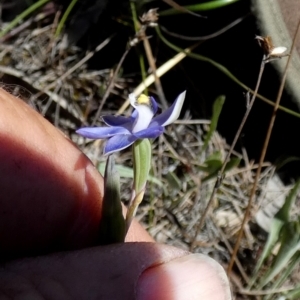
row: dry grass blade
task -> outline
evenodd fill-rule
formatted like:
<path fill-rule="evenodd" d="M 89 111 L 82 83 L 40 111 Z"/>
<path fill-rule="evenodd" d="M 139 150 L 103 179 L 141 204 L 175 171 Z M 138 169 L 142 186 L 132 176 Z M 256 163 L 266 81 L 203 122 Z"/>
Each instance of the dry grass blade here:
<path fill-rule="evenodd" d="M 95 55 L 94 54 L 98 52 L 102 49 L 109 43 L 112 38 L 112 36 L 106 39 L 97 46 L 94 51 L 89 52 L 86 56 L 72 67 L 69 69 L 62 75 L 57 79 L 51 83 L 41 90 L 42 91 L 34 96 L 36 98 L 37 98 L 43 93 L 47 92 L 48 91 L 56 86 L 58 82 L 63 81 L 69 76 L 76 70 L 84 64 L 91 58 Z"/>
<path fill-rule="evenodd" d="M 284 293 L 291 291 L 295 289 L 295 287 L 284 287 L 279 289 L 265 290 L 253 290 L 251 291 L 242 289 L 238 291 L 238 294 L 250 296 L 261 296 L 277 294 Z"/>

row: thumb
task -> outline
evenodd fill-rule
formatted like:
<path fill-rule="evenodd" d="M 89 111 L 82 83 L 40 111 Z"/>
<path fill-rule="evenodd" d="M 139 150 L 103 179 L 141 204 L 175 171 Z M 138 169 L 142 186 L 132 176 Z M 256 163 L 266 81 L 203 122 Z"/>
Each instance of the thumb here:
<path fill-rule="evenodd" d="M 82 300 L 89 299 L 109 299 L 120 300 L 128 299 L 159 300 L 196 299 L 225 300 L 230 299 L 229 284 L 223 269 L 217 262 L 201 254 L 193 254 L 168 246 L 151 243 L 125 243 L 74 251 L 7 263 L 5 267 L 0 270 L 0 293 L 13 298 L 17 296 L 23 299 L 78 299 Z"/>
<path fill-rule="evenodd" d="M 137 291 L 137 298 L 145 300 L 158 299 L 170 300 L 195 299 L 224 300 L 231 299 L 231 294 L 228 279 L 223 268 L 214 260 L 202 254 L 190 254 L 172 260 L 168 262 L 146 270 L 139 279 Z"/>

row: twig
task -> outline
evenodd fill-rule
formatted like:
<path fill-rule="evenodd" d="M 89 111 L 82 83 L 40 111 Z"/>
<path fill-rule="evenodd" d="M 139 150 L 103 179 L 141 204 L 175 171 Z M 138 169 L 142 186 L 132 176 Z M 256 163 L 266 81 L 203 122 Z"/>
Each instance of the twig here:
<path fill-rule="evenodd" d="M 225 235 L 221 228 L 215 224 L 215 222 L 212 217 L 212 222 L 214 223 L 215 227 L 216 228 L 221 239 L 224 243 L 226 247 L 230 254 L 231 252 L 232 254 L 232 248 Z M 245 280 L 247 283 L 249 279 L 247 275 L 244 270 L 242 265 L 238 258 L 236 258 L 236 263 L 244 280 Z"/>
<path fill-rule="evenodd" d="M 248 14 L 244 16 L 237 19 L 231 23 L 225 26 L 219 30 L 211 34 L 205 36 L 201 36 L 195 37 L 197 36 L 192 37 L 178 34 L 174 32 L 172 32 L 165 28 L 164 26 L 160 25 L 160 28 L 169 35 L 183 40 L 192 41 L 206 41 L 206 40 L 214 38 L 226 32 L 227 31 L 240 23 L 250 15 L 251 14 Z"/>
<path fill-rule="evenodd" d="M 96 114 L 92 123 L 92 126 L 94 126 L 99 118 L 101 113 L 101 111 L 109 95 L 114 84 L 120 69 L 125 59 L 131 48 L 132 47 L 128 47 L 121 58 L 113 75 L 111 79 L 103 97 Z"/>
<path fill-rule="evenodd" d="M 207 214 L 211 206 L 215 196 L 221 184 L 225 174 L 224 173 L 227 164 L 240 135 L 248 117 L 254 103 L 258 90 L 261 80 L 265 65 L 265 56 L 264 54 L 261 64 L 257 82 L 253 95 L 249 104 L 247 107 L 245 114 L 237 131 L 235 135 L 234 139 L 228 152 L 225 159 L 213 189 L 212 193 L 198 224 L 194 238 L 190 248 L 191 251 L 195 248 L 196 242 L 197 237 L 204 224 Z"/>
<path fill-rule="evenodd" d="M 55 127 L 59 128 L 59 122 L 60 106 L 61 108 L 59 101 L 56 104 L 55 112 L 54 123 Z M 62 86 L 59 93 L 60 98 L 62 98 L 63 93 L 64 89 L 64 87 Z"/>
<path fill-rule="evenodd" d="M 147 58 L 149 65 L 154 76 L 155 84 L 158 95 L 161 102 L 164 108 L 168 107 L 167 103 L 162 87 L 159 76 L 157 74 L 157 70 L 154 59 L 150 44 L 146 35 L 146 31 L 148 27 L 156 27 L 158 19 L 157 9 L 151 9 L 147 12 L 143 14 L 140 18 L 140 23 L 137 17 L 135 5 L 133 1 L 131 1 L 131 8 L 133 20 L 135 31 L 135 37 L 130 41 L 130 46 L 134 46 L 139 42 L 143 41 L 143 43 Z M 143 66 L 143 64 L 140 65 Z"/>
<path fill-rule="evenodd" d="M 143 41 L 144 47 L 148 61 L 155 79 L 155 84 L 157 91 L 158 94 L 163 107 L 165 110 L 168 106 L 168 104 L 167 102 L 164 94 L 159 76 L 157 74 L 157 70 L 153 56 L 150 44 L 148 39 L 145 35 Z"/>
<path fill-rule="evenodd" d="M 262 166 L 268 146 L 273 127 L 275 122 L 276 116 L 283 91 L 287 75 L 287 71 L 291 60 L 293 50 L 295 46 L 295 43 L 300 26 L 300 20 L 299 20 L 296 31 L 294 36 L 290 54 L 287 61 L 283 76 L 275 104 L 270 121 L 266 136 L 262 150 L 259 162 L 259 167 L 257 170 L 254 183 L 251 192 L 249 199 L 248 205 L 245 212 L 243 220 L 237 239 L 228 267 L 227 271 L 228 275 L 230 275 L 240 244 L 243 235 L 243 231 L 246 223 L 247 223 L 250 212 L 251 207 L 260 175 L 261 174 Z"/>
<path fill-rule="evenodd" d="M 45 106 L 44 105 L 42 112 L 40 113 L 44 116 L 48 110 L 53 100 L 53 97 L 51 96 L 49 96 L 49 98 Z M 62 86 L 62 82 L 60 81 L 59 81 L 56 86 L 53 94 L 59 96 L 59 90 L 60 90 Z M 60 102 L 59 97 L 56 102 L 58 105 Z"/>

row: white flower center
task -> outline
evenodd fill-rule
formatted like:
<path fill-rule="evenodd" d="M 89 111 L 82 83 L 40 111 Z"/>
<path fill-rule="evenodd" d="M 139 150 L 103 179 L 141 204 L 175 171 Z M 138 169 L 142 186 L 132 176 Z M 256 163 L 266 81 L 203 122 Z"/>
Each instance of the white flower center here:
<path fill-rule="evenodd" d="M 132 133 L 135 133 L 145 129 L 148 128 L 149 125 L 154 115 L 151 105 L 151 102 L 147 96 L 143 95 L 141 95 L 136 101 L 136 99 L 133 94 L 129 95 L 131 104 L 137 111 L 138 115 L 135 121 L 135 123 L 132 129 Z"/>

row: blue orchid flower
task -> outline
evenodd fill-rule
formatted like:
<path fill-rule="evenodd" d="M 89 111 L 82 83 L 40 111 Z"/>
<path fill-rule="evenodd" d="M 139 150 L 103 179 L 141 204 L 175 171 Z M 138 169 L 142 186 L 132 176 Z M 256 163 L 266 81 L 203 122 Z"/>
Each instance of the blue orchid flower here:
<path fill-rule="evenodd" d="M 154 98 L 143 95 L 137 98 L 132 94 L 129 95 L 130 103 L 135 109 L 130 117 L 118 116 L 103 116 L 102 119 L 109 127 L 88 127 L 82 128 L 76 131 L 79 135 L 92 139 L 108 139 L 108 140 L 104 148 L 104 154 L 108 155 L 114 152 L 124 149 L 133 144 L 136 140 L 147 138 L 156 138 L 164 132 L 164 127 L 174 122 L 179 116 L 184 102 L 186 91 L 183 91 L 177 98 L 171 107 L 170 107 L 158 116 L 154 117 L 157 111 L 158 106 Z"/>

